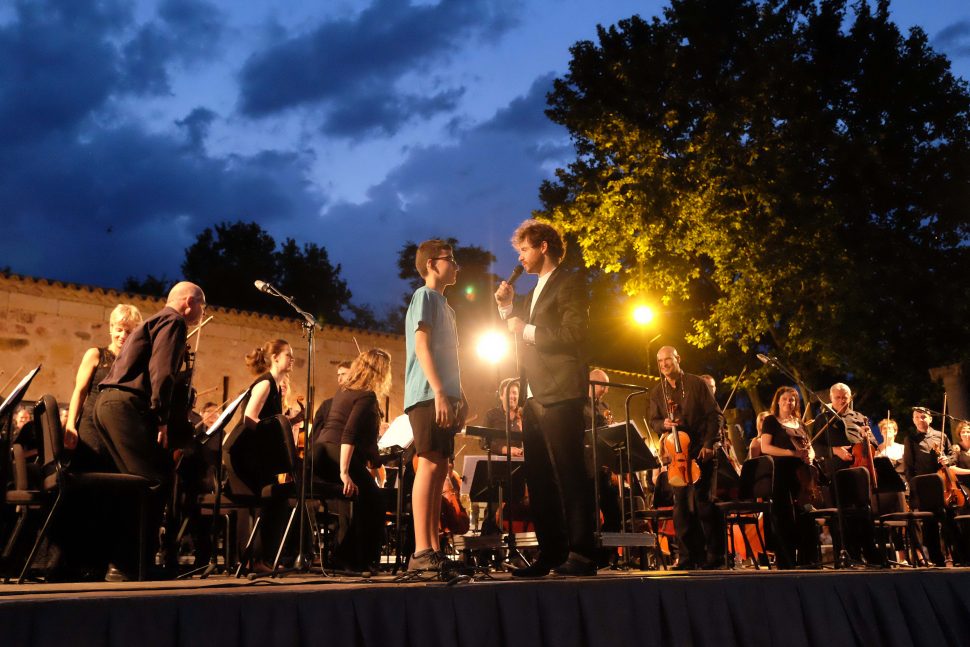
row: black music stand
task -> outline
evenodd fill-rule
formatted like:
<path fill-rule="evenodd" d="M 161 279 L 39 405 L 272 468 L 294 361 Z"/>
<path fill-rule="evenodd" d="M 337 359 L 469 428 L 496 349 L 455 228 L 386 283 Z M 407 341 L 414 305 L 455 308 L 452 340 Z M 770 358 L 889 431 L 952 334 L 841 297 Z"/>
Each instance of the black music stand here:
<path fill-rule="evenodd" d="M 217 521 L 221 515 L 221 506 L 223 475 L 223 460 L 219 449 L 217 460 L 213 508 L 212 515 L 210 560 L 208 564 L 194 569 L 182 575 L 177 579 L 187 579 L 200 572 L 200 579 L 204 579 L 219 569 L 218 562 L 218 525 Z M 197 439 L 203 447 L 216 438 L 220 449 L 223 445 L 225 440 L 225 429 L 231 419 L 249 394 L 251 389 L 247 388 L 227 406 L 210 428 L 197 435 Z M 225 569 L 228 573 L 229 564 L 224 564 Z M 225 540 L 228 545 L 228 532 Z"/>
<path fill-rule="evenodd" d="M 601 467 L 607 467 L 615 474 L 625 476 L 634 475 L 629 486 L 629 500 L 624 494 L 623 487 L 619 488 L 619 499 L 621 520 L 626 520 L 626 504 L 632 513 L 634 509 L 634 484 L 638 482 L 635 477 L 636 472 L 655 469 L 660 466 L 659 460 L 646 445 L 635 424 L 631 420 L 630 425 L 635 433 L 628 433 L 627 423 L 621 422 L 597 428 L 597 438 L 598 450 L 596 454 Z M 587 440 L 592 436 L 592 430 L 586 430 Z M 625 521 L 621 521 L 621 533 L 625 528 Z"/>
<path fill-rule="evenodd" d="M 0 405 L 0 430 L 2 430 L 2 439 L 9 443 L 13 412 L 21 402 L 33 379 L 41 369 L 42 365 L 38 365 L 37 367 L 28 372 L 11 392 L 9 396 Z"/>
<path fill-rule="evenodd" d="M 470 488 L 470 499 L 474 502 L 492 502 L 491 493 L 495 486 L 508 493 L 507 500 L 512 501 L 520 501 L 524 499 L 526 486 L 523 461 L 513 461 L 511 469 L 511 480 L 509 476 L 509 469 L 506 462 L 502 461 L 490 467 L 489 460 L 484 460 L 477 463 Z M 500 494 L 499 503 L 503 498 Z"/>

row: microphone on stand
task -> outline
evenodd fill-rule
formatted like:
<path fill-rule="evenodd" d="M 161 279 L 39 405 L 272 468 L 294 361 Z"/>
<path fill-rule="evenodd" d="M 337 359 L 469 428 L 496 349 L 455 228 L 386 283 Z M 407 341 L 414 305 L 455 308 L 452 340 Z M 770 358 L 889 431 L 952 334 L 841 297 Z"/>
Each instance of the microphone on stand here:
<path fill-rule="evenodd" d="M 519 263 L 513 270 L 506 282 L 511 286 L 515 285 L 514 284 L 522 274 L 524 270 L 523 266 Z"/>
<path fill-rule="evenodd" d="M 762 363 L 768 365 L 777 363 L 776 359 L 764 354 L 759 353 L 755 355 Z"/>
<path fill-rule="evenodd" d="M 280 294 L 278 290 L 273 286 L 269 283 L 261 280 L 255 280 L 254 285 L 259 291 L 270 294 L 276 295 Z"/>

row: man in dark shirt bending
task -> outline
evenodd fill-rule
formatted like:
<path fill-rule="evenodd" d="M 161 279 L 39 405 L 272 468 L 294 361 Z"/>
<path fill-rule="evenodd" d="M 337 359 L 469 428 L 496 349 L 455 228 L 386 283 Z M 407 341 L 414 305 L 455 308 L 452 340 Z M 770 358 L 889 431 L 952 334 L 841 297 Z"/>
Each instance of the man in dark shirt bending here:
<path fill-rule="evenodd" d="M 173 386 L 185 352 L 188 327 L 199 325 L 206 306 L 203 290 L 193 283 L 179 282 L 169 293 L 165 307 L 133 331 L 108 375 L 102 382 L 95 412 L 95 422 L 109 452 L 120 472 L 144 477 L 154 482 L 148 517 L 149 537 L 160 524 L 165 494 L 172 477 L 172 462 L 167 450 L 167 435 Z M 131 531 L 137 513 L 135 509 L 125 510 L 119 507 L 120 514 L 128 518 L 119 520 L 120 535 L 128 545 L 120 545 L 115 554 L 119 568 L 133 568 L 135 563 L 131 544 Z"/>
<path fill-rule="evenodd" d="M 716 568 L 722 563 L 724 539 L 723 522 L 717 509 L 713 504 L 711 488 L 714 448 L 718 431 L 718 407 L 708 386 L 700 377 L 683 372 L 680 367 L 680 357 L 675 348 L 667 345 L 658 351 L 657 359 L 662 381 L 651 389 L 649 397 L 649 422 L 654 433 L 662 436 L 674 428 L 687 433 L 690 439 L 688 458 L 700 460 L 700 479 L 693 485 L 671 486 L 673 497 L 673 518 L 680 554 L 677 569 Z M 666 463 L 671 457 L 662 457 Z"/>

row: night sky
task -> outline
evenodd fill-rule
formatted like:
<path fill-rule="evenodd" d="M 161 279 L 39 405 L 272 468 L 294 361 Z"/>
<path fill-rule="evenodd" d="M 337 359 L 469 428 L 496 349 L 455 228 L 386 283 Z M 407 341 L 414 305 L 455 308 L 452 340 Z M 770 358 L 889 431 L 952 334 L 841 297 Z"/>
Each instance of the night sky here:
<path fill-rule="evenodd" d="M 184 250 L 205 227 L 224 221 L 257 221 L 279 241 L 287 237 L 324 246 L 354 292 L 354 302 L 372 304 L 379 312 L 396 302 L 406 286 L 396 278 L 396 252 L 405 241 L 445 235 L 492 250 L 500 258 L 495 272 L 506 275 L 515 261 L 507 240 L 514 226 L 538 206 L 538 184 L 573 155 L 565 132 L 544 118 L 543 110 L 552 79 L 566 71 L 570 44 L 595 37 L 596 23 L 611 24 L 633 14 L 658 15 L 665 3 L 654 0 L 493 0 L 280 2 L 276 0 L 23 0 L 0 0 L 0 259 L 0 266 L 22 274 L 118 289 L 128 275 L 178 278 Z M 970 5 L 964 0 L 909 0 L 892 3 L 899 26 L 922 25 L 935 49 L 950 56 L 956 74 L 970 79 Z"/>

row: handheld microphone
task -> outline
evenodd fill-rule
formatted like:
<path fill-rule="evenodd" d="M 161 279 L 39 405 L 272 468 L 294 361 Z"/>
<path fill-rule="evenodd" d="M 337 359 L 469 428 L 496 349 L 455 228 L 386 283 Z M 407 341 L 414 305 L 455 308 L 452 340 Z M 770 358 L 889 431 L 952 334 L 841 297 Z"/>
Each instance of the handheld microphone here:
<path fill-rule="evenodd" d="M 522 274 L 524 270 L 523 266 L 519 263 L 513 270 L 506 282 L 511 286 L 515 285 L 514 284 Z"/>
<path fill-rule="evenodd" d="M 278 290 L 269 283 L 261 280 L 256 280 L 254 283 L 255 286 L 259 291 L 270 294 L 279 294 Z"/>

